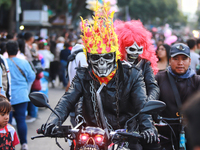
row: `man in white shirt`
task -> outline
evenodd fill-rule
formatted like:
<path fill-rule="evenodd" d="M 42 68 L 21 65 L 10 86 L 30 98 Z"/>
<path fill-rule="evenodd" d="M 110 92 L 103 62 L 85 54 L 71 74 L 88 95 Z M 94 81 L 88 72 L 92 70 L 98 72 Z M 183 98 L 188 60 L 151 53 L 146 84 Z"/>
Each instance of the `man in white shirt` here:
<path fill-rule="evenodd" d="M 68 62 L 69 64 L 68 69 L 69 81 L 71 85 L 72 80 L 76 74 L 76 68 L 79 67 L 88 67 L 88 66 L 84 52 L 83 51 L 78 53 L 76 54 L 78 55 L 76 55 L 74 60 L 69 62 Z M 76 52 L 83 49 L 85 47 L 81 44 L 77 44 L 72 48 L 71 55 Z"/>
<path fill-rule="evenodd" d="M 196 46 L 196 40 L 192 39 L 188 39 L 187 42 L 187 44 L 190 49 L 191 64 L 190 66 L 192 70 L 193 69 L 196 73 L 196 68 L 198 64 L 199 66 L 199 56 L 196 52 L 195 54 Z"/>

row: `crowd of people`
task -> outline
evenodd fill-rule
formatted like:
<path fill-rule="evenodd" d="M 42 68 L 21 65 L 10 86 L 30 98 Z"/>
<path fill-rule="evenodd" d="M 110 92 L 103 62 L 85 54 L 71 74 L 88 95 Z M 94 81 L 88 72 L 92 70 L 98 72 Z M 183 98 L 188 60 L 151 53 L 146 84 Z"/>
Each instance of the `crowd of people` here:
<path fill-rule="evenodd" d="M 10 111 L 9 123 L 15 125 L 16 123 L 17 131 L 22 150 L 28 149 L 27 140 L 27 124 L 36 120 L 38 116 L 38 108 L 33 105 L 30 101 L 28 95 L 32 92 L 38 91 L 42 92 L 48 96 L 48 82 L 54 89 L 55 85 L 55 80 L 58 75 L 59 77 L 59 81 L 63 84 L 63 88 L 67 88 L 68 80 L 66 77 L 66 73 L 67 59 L 71 52 L 72 46 L 74 39 L 70 39 L 70 35 L 67 40 L 63 36 L 58 37 L 56 41 L 53 41 L 53 39 L 35 38 L 34 34 L 30 32 L 26 32 L 23 34 L 14 35 L 3 33 L 1 33 L 0 44 L 1 68 L 0 66 L 1 76 L 1 94 L 5 96 L 10 102 L 14 111 Z M 47 81 L 46 82 L 46 88 L 44 85 L 43 80 Z M 4 110 L 4 108 L 1 109 Z"/>
<path fill-rule="evenodd" d="M 31 103 L 28 96 L 32 92 L 39 91 L 44 92 L 48 97 L 48 89 L 42 89 L 42 79 L 46 79 L 46 85 L 55 89 L 55 80 L 58 75 L 59 80 L 66 92 L 62 97 L 55 109 L 59 114 L 63 122 L 70 114 L 73 127 L 79 121 L 84 119 L 87 125 L 94 126 L 101 126 L 101 121 L 98 114 L 98 108 L 93 102 L 97 100 L 91 91 L 96 92 L 102 83 L 106 84 L 106 90 L 102 90 L 102 103 L 109 130 L 114 130 L 123 128 L 126 121 L 139 111 L 144 105 L 146 101 L 153 100 L 159 100 L 166 103 L 166 107 L 164 111 L 157 115 L 153 116 L 146 114 L 140 114 L 136 121 L 132 121 L 127 128 L 128 132 L 138 131 L 145 137 L 145 141 L 138 143 L 129 143 L 129 148 L 145 149 L 170 150 L 178 149 L 182 146 L 188 149 L 200 148 L 200 143 L 191 136 L 195 132 L 190 128 L 197 127 L 198 121 L 195 123 L 192 113 L 197 114 L 197 109 L 193 103 L 197 104 L 200 99 L 199 93 L 190 103 L 190 98 L 200 90 L 200 64 L 199 60 L 200 50 L 200 39 L 190 38 L 183 42 L 175 41 L 169 44 L 165 42 L 165 35 L 159 36 L 152 44 L 152 38 L 157 34 L 147 31 L 140 20 L 125 21 L 115 21 L 115 23 L 109 20 L 113 16 L 105 17 L 103 21 L 107 20 L 106 26 L 101 25 L 98 11 L 95 12 L 94 23 L 90 26 L 83 19 L 81 24 L 82 36 L 68 33 L 63 36 L 44 38 L 35 38 L 34 34 L 30 32 L 26 32 L 23 34 L 10 34 L 0 33 L 0 88 L 1 92 L 0 99 L 0 136 L 6 139 L 0 138 L 0 146 L 5 148 L 12 147 L 19 143 L 21 144 L 21 150 L 28 150 L 27 137 L 27 122 L 31 122 L 36 120 L 38 113 L 38 108 Z M 42 129 L 46 135 L 51 134 L 58 123 L 58 118 L 52 113 Z M 180 133 L 187 123 L 189 127 L 185 128 L 187 141 L 186 145 L 179 145 Z M 166 122 L 165 126 L 158 115 L 167 118 L 177 118 Z M 16 122 L 17 135 L 12 126 L 6 124 L 8 123 L 13 124 L 13 118 Z M 12 141 L 12 144 L 2 144 L 5 140 Z M 74 104 L 78 105 L 76 111 Z M 187 121 L 179 123 L 186 118 Z M 138 126 L 134 124 L 137 122 Z"/>

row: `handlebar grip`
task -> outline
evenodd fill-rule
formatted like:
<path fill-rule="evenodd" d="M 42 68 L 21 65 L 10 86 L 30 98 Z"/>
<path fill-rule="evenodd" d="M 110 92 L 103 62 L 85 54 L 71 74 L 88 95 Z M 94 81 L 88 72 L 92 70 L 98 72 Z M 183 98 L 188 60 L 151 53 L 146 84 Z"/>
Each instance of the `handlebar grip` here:
<path fill-rule="evenodd" d="M 37 134 L 44 134 L 44 131 L 42 129 L 38 129 L 36 130 Z"/>
<path fill-rule="evenodd" d="M 144 137 L 138 133 L 132 132 L 134 133 L 121 132 L 117 132 L 118 134 L 123 136 L 133 138 L 137 138 L 142 139 Z"/>

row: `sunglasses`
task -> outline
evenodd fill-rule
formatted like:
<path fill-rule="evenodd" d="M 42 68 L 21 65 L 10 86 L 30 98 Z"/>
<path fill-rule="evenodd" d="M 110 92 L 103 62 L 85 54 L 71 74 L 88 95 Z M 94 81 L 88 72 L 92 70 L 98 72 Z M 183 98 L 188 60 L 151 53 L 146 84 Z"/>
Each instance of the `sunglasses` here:
<path fill-rule="evenodd" d="M 131 47 L 128 49 L 132 52 L 136 51 L 140 52 L 144 49 L 143 48 L 137 49 Z"/>
<path fill-rule="evenodd" d="M 89 54 L 89 56 L 91 60 L 92 61 L 96 61 L 100 59 L 101 58 L 108 60 L 112 60 L 114 56 L 114 53 L 110 53 L 106 54 Z"/>

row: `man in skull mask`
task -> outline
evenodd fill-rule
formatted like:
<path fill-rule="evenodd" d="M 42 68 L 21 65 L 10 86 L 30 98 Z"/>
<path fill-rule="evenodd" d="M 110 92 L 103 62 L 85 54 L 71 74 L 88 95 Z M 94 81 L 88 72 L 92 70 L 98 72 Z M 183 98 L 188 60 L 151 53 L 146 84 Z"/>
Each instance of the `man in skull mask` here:
<path fill-rule="evenodd" d="M 83 96 L 83 105 L 82 107 L 83 111 L 82 116 L 85 120 L 87 126 L 95 126 L 102 127 L 99 112 L 96 95 L 96 92 L 102 83 L 107 84 L 103 88 L 100 94 L 105 117 L 106 123 L 110 130 L 123 129 L 127 120 L 143 108 L 147 100 L 145 85 L 140 69 L 121 64 L 120 60 L 120 56 L 117 36 L 114 30 L 112 21 L 114 13 L 108 14 L 109 10 L 105 2 L 103 8 L 97 7 L 95 11 L 94 21 L 92 25 L 86 20 L 82 20 L 82 27 L 81 27 L 83 34 L 82 38 L 84 46 L 85 46 L 84 51 L 87 57 L 88 63 L 89 64 L 88 68 L 78 68 L 75 76 L 67 92 L 61 98 L 54 110 L 58 113 L 61 118 L 62 123 L 66 120 L 71 110 L 78 101 L 81 96 Z M 146 114 L 140 114 L 137 118 L 137 131 L 144 135 L 146 140 L 145 143 L 158 142 L 157 131 L 154 125 L 153 125 L 151 116 Z M 56 115 L 52 113 L 44 126 L 43 124 L 42 129 L 46 135 L 51 134 L 54 130 L 56 125 L 58 125 L 58 119 Z M 135 122 L 131 121 L 128 125 L 128 132 L 134 131 L 136 127 Z"/>
<path fill-rule="evenodd" d="M 122 61 L 123 59 L 125 64 L 129 63 L 130 65 L 134 65 L 142 70 L 142 73 L 144 77 L 144 81 L 146 86 L 146 90 L 148 98 L 148 100 L 155 100 L 159 98 L 159 93 L 160 91 L 156 81 L 155 78 L 154 74 L 156 74 L 158 70 L 157 67 L 157 59 L 154 48 L 151 42 L 151 33 L 147 30 L 144 27 L 141 21 L 137 20 L 132 20 L 127 22 L 119 21 L 115 21 L 114 26 L 115 24 L 115 31 L 118 36 L 119 44 L 119 51 L 121 52 L 122 56 Z"/>

